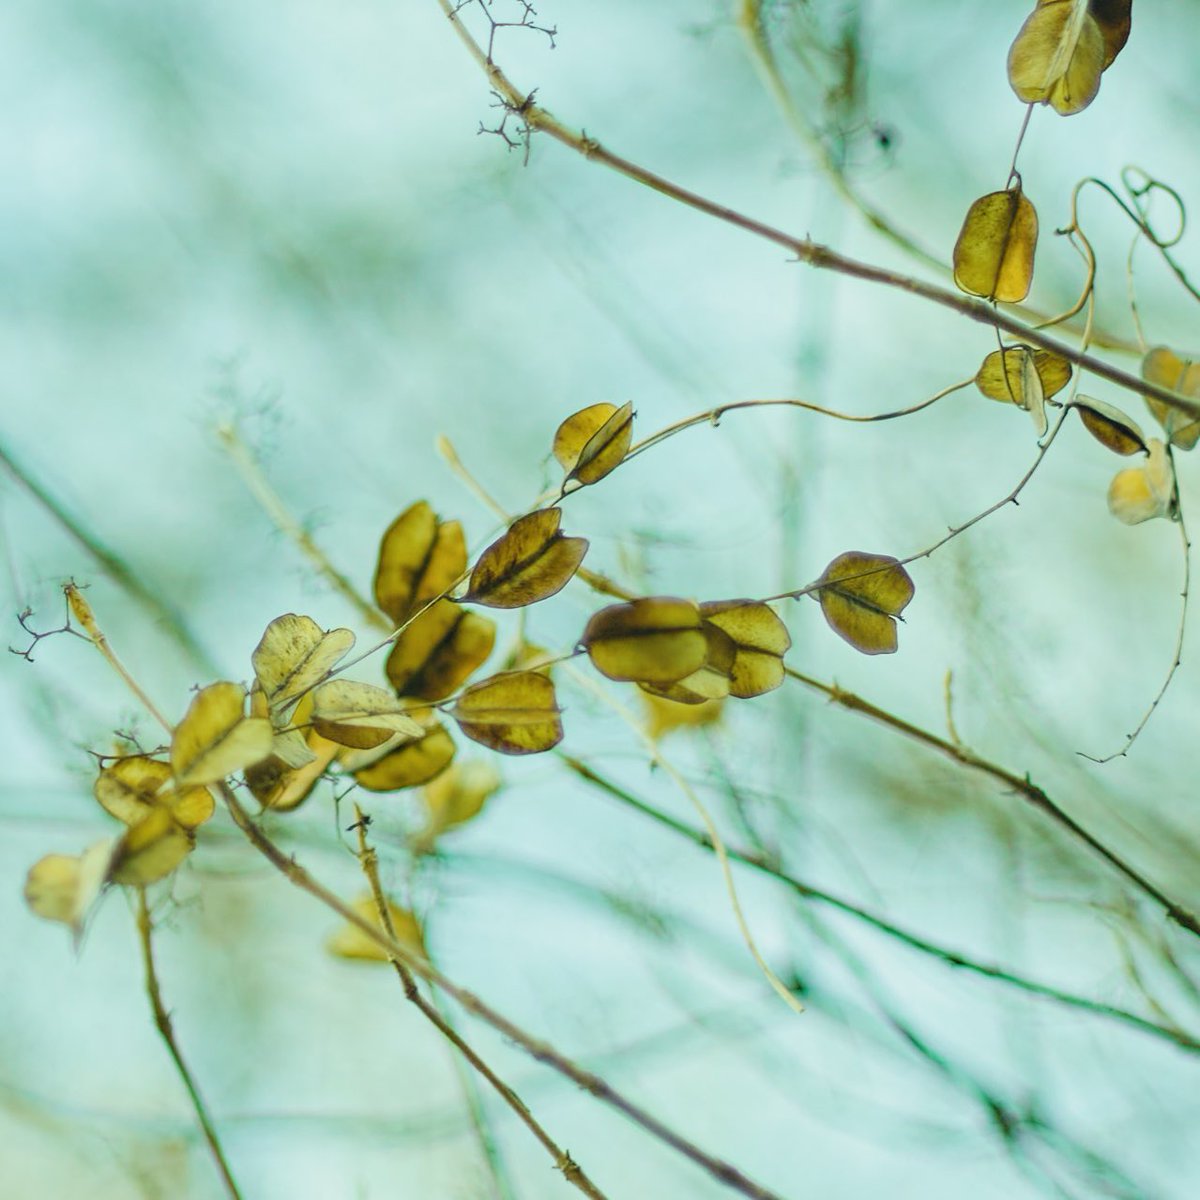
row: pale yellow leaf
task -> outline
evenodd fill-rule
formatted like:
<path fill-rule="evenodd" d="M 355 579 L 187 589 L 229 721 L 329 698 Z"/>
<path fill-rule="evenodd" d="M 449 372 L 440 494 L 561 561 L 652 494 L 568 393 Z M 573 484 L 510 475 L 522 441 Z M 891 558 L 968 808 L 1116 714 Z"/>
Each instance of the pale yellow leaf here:
<path fill-rule="evenodd" d="M 1124 469 L 1111 482 L 1107 498 L 1110 511 L 1120 522 L 1131 525 L 1159 517 L 1173 517 L 1175 510 L 1175 481 L 1170 459 L 1165 444 L 1159 439 L 1151 438 L 1149 442 L 1149 452 L 1145 466 Z"/>
<path fill-rule="evenodd" d="M 530 513 L 514 521 L 504 535 L 482 552 L 470 577 L 469 590 L 463 601 L 499 608 L 514 608 L 532 604 L 557 593 L 574 575 L 588 549 L 587 539 L 564 536 L 560 531 L 561 509 L 553 507 Z"/>
<path fill-rule="evenodd" d="M 703 631 L 703 622 L 698 606 L 692 601 L 671 597 L 651 597 L 609 606 L 593 614 L 584 631 L 582 642 L 594 666 L 609 679 L 643 682 L 663 686 L 677 682 L 703 667 L 709 645 Z"/>
<path fill-rule="evenodd" d="M 439 701 L 454 693 L 489 656 L 494 646 L 495 625 L 489 618 L 464 609 L 452 600 L 440 600 L 419 616 L 397 637 L 385 665 L 387 677 L 399 695 L 432 702 Z"/>
<path fill-rule="evenodd" d="M 1123 456 L 1128 456 L 1138 452 L 1148 452 L 1147 442 L 1139 426 L 1118 408 L 1103 401 L 1080 395 L 1074 402 L 1084 426 L 1094 438 L 1111 451 Z"/>
<path fill-rule="evenodd" d="M 1038 229 L 1036 210 L 1019 188 L 986 194 L 971 205 L 953 251 L 954 281 L 960 289 L 969 294 L 1008 303 L 1020 302 L 1027 296 L 1032 280 Z"/>
<path fill-rule="evenodd" d="M 831 562 L 818 582 L 823 585 L 816 593 L 830 628 L 864 654 L 893 653 L 897 648 L 897 619 L 915 594 L 912 580 L 902 566 L 892 557 L 860 552 L 846 552 Z"/>
<path fill-rule="evenodd" d="M 563 731 L 553 683 L 546 675 L 536 672 L 515 671 L 493 676 L 467 688 L 459 697 L 451 713 L 461 730 L 467 737 L 502 753 L 516 755 L 542 752 L 551 748 L 562 739 Z"/>
<path fill-rule="evenodd" d="M 321 685 L 313 693 L 312 722 L 314 729 L 324 738 L 352 748 L 365 749 L 380 745 L 398 734 L 413 738 L 420 737 L 424 730 L 408 713 L 392 692 L 369 684 L 346 680 L 336 679 Z"/>
<path fill-rule="evenodd" d="M 201 689 L 194 698 L 186 714 L 174 730 L 170 751 L 170 761 L 177 788 L 213 783 L 267 758 L 271 754 L 274 731 L 268 719 L 244 717 L 246 693 L 240 684 L 222 681 Z"/>
<path fill-rule="evenodd" d="M 1089 105 L 1099 90 L 1102 71 L 1110 60 L 1105 35 L 1089 10 L 1088 0 L 1046 0 L 1028 17 L 1011 46 L 1008 58 L 1009 85 L 1023 102 L 1049 104 L 1062 116 L 1080 112 Z"/>

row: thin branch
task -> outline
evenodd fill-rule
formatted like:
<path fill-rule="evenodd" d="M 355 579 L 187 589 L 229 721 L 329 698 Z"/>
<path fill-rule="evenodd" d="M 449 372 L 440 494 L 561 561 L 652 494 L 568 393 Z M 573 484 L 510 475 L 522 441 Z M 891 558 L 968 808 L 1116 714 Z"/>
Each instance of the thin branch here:
<path fill-rule="evenodd" d="M 1160 1024 L 1127 1010 L 1037 982 L 1001 966 L 976 959 L 927 939 L 857 904 L 806 883 L 781 868 L 762 855 L 727 846 L 728 857 L 786 886 L 803 899 L 822 904 L 851 917 L 917 951 L 938 959 L 943 963 L 1093 1015 L 1113 1020 L 1167 1041 L 1191 1053 L 1200 1053 L 1200 1040 L 1172 1026 Z M 621 803 L 706 850 L 716 850 L 708 835 L 648 803 L 581 760 L 565 753 L 559 755 L 564 764 L 581 779 Z"/>
<path fill-rule="evenodd" d="M 762 0 L 743 0 L 735 20 L 744 38 L 752 61 L 764 84 L 791 127 L 812 153 L 819 167 L 835 190 L 876 232 L 925 266 L 946 273 L 946 264 L 891 223 L 885 214 L 868 203 L 851 184 L 841 164 L 836 161 L 825 141 L 789 92 L 782 75 L 762 18 Z"/>
<path fill-rule="evenodd" d="M 682 419 L 648 436 L 630 448 L 619 466 L 658 443 L 687 429 L 704 424 L 716 426 L 727 413 L 746 409 L 768 407 L 787 407 L 798 408 L 845 422 L 870 423 L 889 421 L 922 411 L 945 397 L 970 385 L 975 380 L 973 376 L 949 386 L 922 401 L 908 407 L 879 414 L 849 414 L 795 398 L 757 399 L 729 402 Z"/>
<path fill-rule="evenodd" d="M 1180 614 L 1170 665 L 1157 692 L 1136 726 L 1126 737 L 1120 748 L 1103 758 L 1080 752 L 1081 757 L 1102 765 L 1120 757 L 1124 757 L 1150 721 L 1166 694 L 1181 663 L 1188 615 L 1190 591 L 1190 543 L 1176 484 L 1176 511 L 1182 546 L 1183 568 Z M 1167 452 L 1172 464 L 1173 478 L 1175 465 L 1173 453 L 1169 445 Z"/>
<path fill-rule="evenodd" d="M 1010 504 L 1018 504 L 1020 495 L 1038 470 L 1066 421 L 1071 408 L 1065 407 L 1056 423 L 1040 446 L 1033 462 L 1010 492 L 994 503 L 957 526 L 951 526 L 945 535 L 923 549 L 902 558 L 849 575 L 839 576 L 840 583 L 891 570 L 931 556 L 952 540 Z M 764 598 L 766 603 L 786 599 L 797 599 L 820 591 L 827 583 L 819 579 L 808 585 Z"/>
<path fill-rule="evenodd" d="M 78 586 L 70 581 L 63 589 L 71 612 L 82 627 L 87 637 L 138 700 L 170 736 L 172 732 L 172 727 L 113 651 L 95 620 L 93 612 Z"/>
<path fill-rule="evenodd" d="M 175 1037 L 171 1017 L 164 1004 L 153 957 L 152 934 L 153 928 L 144 888 L 138 888 L 137 926 L 145 973 L 145 986 L 153 1013 L 155 1025 L 165 1044 L 188 1094 L 205 1139 L 225 1189 L 231 1200 L 241 1200 L 241 1194 L 230 1169 L 215 1128 L 194 1078 L 185 1062 Z"/>
<path fill-rule="evenodd" d="M 785 249 L 806 265 L 906 292 L 982 324 L 1004 330 L 1028 344 L 1047 350 L 1128 391 L 1150 396 L 1200 421 L 1200 404 L 1194 399 L 1144 380 L 1055 339 L 988 304 L 930 283 L 841 255 L 810 239 L 797 237 L 705 197 L 606 149 L 595 139 L 560 122 L 528 94 L 517 88 L 491 59 L 466 28 L 450 0 L 436 0 L 460 40 L 486 76 L 491 86 L 534 132 L 542 132 L 577 153 L 675 201 Z"/>
<path fill-rule="evenodd" d="M 832 702 L 848 710 L 870 718 L 966 767 L 987 775 L 1004 784 L 1027 802 L 1048 816 L 1068 833 L 1110 864 L 1123 877 L 1160 906 L 1173 921 L 1191 934 L 1200 937 L 1200 919 L 1188 909 L 1174 900 L 1057 805 L 1044 791 L 1030 780 L 978 756 L 968 749 L 918 727 L 833 684 L 827 684 L 786 666 L 785 673 L 798 682 L 824 695 Z"/>
<path fill-rule="evenodd" d="M 361 595 L 351 582 L 335 568 L 311 536 L 294 517 L 266 478 L 246 444 L 232 425 L 223 422 L 217 428 L 217 436 L 236 467 L 245 485 L 276 526 L 298 546 L 321 577 L 356 610 L 366 624 L 389 632 L 393 627 L 391 622 Z"/>
<path fill-rule="evenodd" d="M 720 1183 L 754 1200 L 782 1200 L 779 1194 L 752 1180 L 730 1163 L 708 1153 L 633 1102 L 599 1076 L 577 1065 L 548 1043 L 529 1034 L 471 992 L 459 986 L 359 914 L 280 849 L 253 822 L 230 787 L 224 781 L 217 786 L 236 824 L 255 848 L 295 886 L 344 919 L 416 974 L 443 990 L 463 1008 L 484 1021 L 535 1059 L 555 1070 L 706 1171 Z"/>
<path fill-rule="evenodd" d="M 439 1031 L 455 1048 L 467 1063 L 486 1080 L 547 1151 L 564 1178 L 593 1200 L 606 1200 L 605 1196 L 567 1152 L 561 1149 L 540 1124 L 517 1094 L 484 1061 L 431 1003 L 420 994 L 414 976 L 404 961 L 394 957 L 391 961 L 402 984 L 405 996 Z M 387 936 L 394 941 L 396 936 L 387 899 L 380 881 L 376 851 L 367 842 L 365 821 L 361 810 L 356 803 L 355 808 L 359 860 L 370 887 L 380 923 Z"/>

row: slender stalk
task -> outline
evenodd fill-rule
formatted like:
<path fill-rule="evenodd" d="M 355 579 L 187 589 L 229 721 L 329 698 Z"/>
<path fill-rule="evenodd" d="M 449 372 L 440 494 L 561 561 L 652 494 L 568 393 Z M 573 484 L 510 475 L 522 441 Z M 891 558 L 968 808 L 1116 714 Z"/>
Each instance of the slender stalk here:
<path fill-rule="evenodd" d="M 294 885 L 343 918 L 418 976 L 440 988 L 463 1008 L 485 1022 L 533 1057 L 568 1079 L 707 1172 L 720 1183 L 754 1200 L 783 1200 L 779 1194 L 752 1180 L 730 1163 L 708 1153 L 633 1102 L 599 1076 L 576 1064 L 548 1043 L 532 1036 L 467 989 L 460 987 L 432 965 L 414 956 L 411 951 L 358 913 L 316 879 L 292 857 L 284 853 L 250 818 L 231 788 L 224 781 L 217 786 L 236 824 L 259 853 Z"/>
<path fill-rule="evenodd" d="M 497 1142 L 484 1104 L 479 1082 L 452 1046 L 449 1056 L 459 1082 L 468 1116 L 481 1152 L 489 1170 L 496 1200 L 517 1200 L 504 1160 Z M 435 993 L 433 997 L 434 1006 L 451 1029 L 455 1027 L 449 1008 Z"/>
<path fill-rule="evenodd" d="M 391 961 L 402 984 L 405 996 L 439 1031 L 458 1051 L 466 1062 L 486 1080 L 547 1151 L 564 1178 L 593 1200 L 606 1200 L 605 1196 L 567 1152 L 561 1149 L 540 1124 L 517 1094 L 485 1062 L 432 1004 L 421 995 L 413 975 L 404 961 L 394 957 Z M 369 884 L 380 923 L 387 936 L 394 941 L 396 936 L 387 900 L 380 881 L 376 851 L 367 843 L 366 826 L 361 809 L 355 805 L 360 864 Z"/>
<path fill-rule="evenodd" d="M 1004 784 L 1031 805 L 1044 813 L 1076 839 L 1088 847 L 1143 893 L 1158 904 L 1175 923 L 1192 934 L 1200 937 L 1200 919 L 1188 909 L 1173 899 L 1057 805 L 1044 791 L 1030 780 L 978 756 L 965 747 L 920 728 L 833 684 L 827 684 L 786 666 L 786 674 L 803 685 L 828 697 L 830 701 L 848 710 L 870 718 L 966 767 L 987 775 Z"/>
<path fill-rule="evenodd" d="M 729 402 L 672 423 L 632 446 L 623 459 L 622 464 L 658 443 L 687 429 L 704 424 L 716 426 L 727 413 L 746 409 L 766 407 L 794 407 L 845 422 L 862 423 L 874 423 L 892 420 L 922 411 L 945 397 L 970 385 L 975 381 L 973 376 L 944 388 L 926 399 L 908 407 L 879 414 L 849 414 L 796 398 L 756 399 Z"/>
<path fill-rule="evenodd" d="M 1127 1010 L 1037 982 L 1001 966 L 981 961 L 929 940 L 852 902 L 804 882 L 761 855 L 726 845 L 728 858 L 778 881 L 806 900 L 822 904 L 851 917 L 919 952 L 932 956 L 946 964 L 1093 1015 L 1113 1020 L 1167 1041 L 1191 1053 L 1200 1053 L 1200 1040 L 1170 1025 L 1160 1024 Z M 564 753 L 558 756 L 569 769 L 585 782 L 703 849 L 715 851 L 711 838 L 704 832 L 655 807 L 577 758 Z"/>
<path fill-rule="evenodd" d="M 170 736 L 172 726 L 125 667 L 112 649 L 96 621 L 91 608 L 78 587 L 73 582 L 65 585 L 63 589 L 71 612 L 82 627 L 87 637 L 139 701 Z"/>
<path fill-rule="evenodd" d="M 225 1189 L 231 1200 L 241 1200 L 241 1194 L 229 1166 L 215 1128 L 197 1085 L 183 1057 L 175 1037 L 171 1017 L 164 1004 L 153 955 L 152 936 L 153 927 L 144 888 L 138 888 L 137 926 L 145 973 L 145 986 L 153 1013 L 155 1025 L 165 1044 L 187 1092 L 212 1157 Z"/>
<path fill-rule="evenodd" d="M 562 123 L 515 85 L 469 33 L 451 0 L 436 0 L 461 41 L 507 107 L 519 116 L 529 130 L 543 133 L 577 153 L 675 201 L 789 251 L 806 265 L 906 292 L 975 321 L 1007 332 L 1025 343 L 1048 350 L 1096 376 L 1132 392 L 1153 397 L 1200 421 L 1200 402 L 1144 380 L 1055 339 L 983 301 L 970 298 L 940 286 L 844 256 L 810 239 L 797 237 L 694 192 L 630 160 L 608 150 L 595 139 Z"/>
<path fill-rule="evenodd" d="M 779 1194 L 757 1183 L 728 1162 L 710 1154 L 634 1103 L 596 1074 L 577 1065 L 551 1045 L 527 1033 L 473 993 L 457 985 L 427 961 L 415 956 L 391 935 L 370 922 L 313 877 L 304 867 L 277 847 L 251 819 L 226 780 L 215 784 L 237 826 L 252 844 L 289 882 L 332 910 L 387 952 L 391 959 L 442 990 L 467 1011 L 487 1023 L 534 1058 L 561 1074 L 697 1165 L 722 1184 L 754 1200 L 784 1200 Z M 169 734 L 171 728 L 117 658 L 91 616 L 91 610 L 76 591 L 77 599 L 90 619 L 87 626 L 90 639 Z M 577 1187 L 585 1176 L 563 1150 L 562 1170 Z"/>
<path fill-rule="evenodd" d="M 323 579 L 356 610 L 365 623 L 386 632 L 393 628 L 393 624 L 371 604 L 365 600 L 350 581 L 336 569 L 311 536 L 295 518 L 266 478 L 251 452 L 232 425 L 222 423 L 217 429 L 218 438 L 238 470 L 247 488 L 279 529 L 294 541 Z"/>

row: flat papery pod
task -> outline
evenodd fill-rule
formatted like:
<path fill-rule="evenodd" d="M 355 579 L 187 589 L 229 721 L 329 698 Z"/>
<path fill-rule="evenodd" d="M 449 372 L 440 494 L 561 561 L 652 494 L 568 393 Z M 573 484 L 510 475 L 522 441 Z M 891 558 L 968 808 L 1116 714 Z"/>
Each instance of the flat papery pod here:
<path fill-rule="evenodd" d="M 419 501 L 404 511 L 390 526 L 382 538 L 374 583 L 374 595 L 378 607 L 399 625 L 431 600 L 446 593 L 466 573 L 467 553 L 462 528 L 458 521 L 440 522 L 427 501 Z"/>
<path fill-rule="evenodd" d="M 53 853 L 42 858 L 30 868 L 25 881 L 24 898 L 34 915 L 68 925 L 78 940 L 88 915 L 108 880 L 117 840 L 110 838 L 94 844 L 77 857 Z"/>
<path fill-rule="evenodd" d="M 971 205 L 955 245 L 953 255 L 954 281 L 965 293 L 1007 303 L 1016 303 L 1025 299 L 1031 285 L 1038 232 L 1038 221 L 1035 209 L 1019 188 L 986 194 Z"/>
<path fill-rule="evenodd" d="M 302 730 L 295 728 L 276 732 L 272 742 L 271 758 L 277 760 L 285 767 L 295 769 L 305 766 L 313 761 L 314 755 Z"/>
<path fill-rule="evenodd" d="M 1157 347 L 1148 352 L 1142 362 L 1142 377 L 1147 381 L 1200 401 L 1200 363 L 1183 358 L 1167 347 Z M 1183 450 L 1191 450 L 1200 438 L 1200 421 L 1156 398 L 1145 396 L 1147 406 L 1166 434 L 1171 444 Z"/>
<path fill-rule="evenodd" d="M 1123 523 L 1133 525 L 1158 517 L 1174 518 L 1176 508 L 1174 471 L 1164 442 L 1159 439 L 1149 439 L 1148 456 L 1145 466 L 1124 469 L 1111 482 L 1107 498 L 1110 512 Z"/>
<path fill-rule="evenodd" d="M 999 401 L 1012 403 L 1030 412 L 1033 417 L 1039 437 L 1047 431 L 1047 421 L 1045 411 L 1045 385 L 1038 367 L 1037 355 L 1030 347 L 1019 345 L 990 353 L 981 365 L 975 380 L 977 387 L 983 395 Z M 1061 387 L 1070 376 L 1070 368 L 1067 364 L 1066 380 L 1054 365 L 1063 361 L 1050 354 L 1047 368 L 1052 382 Z"/>
<path fill-rule="evenodd" d="M 344 749 L 339 744 L 321 737 L 315 730 L 309 730 L 305 739 L 310 755 L 310 761 L 297 768 L 289 768 L 274 757 L 245 770 L 247 786 L 263 808 L 275 811 L 292 811 L 308 798 L 316 784 Z"/>
<path fill-rule="evenodd" d="M 581 641 L 596 669 L 610 679 L 641 682 L 662 686 L 678 682 L 701 668 L 708 652 L 708 643 L 703 631 L 703 621 L 698 606 L 690 600 L 671 597 L 649 597 L 606 607 L 593 614 L 586 627 Z"/>
<path fill-rule="evenodd" d="M 439 723 L 427 730 L 421 738 L 401 745 L 371 764 L 353 771 L 354 780 L 364 789 L 375 792 L 391 792 L 428 783 L 450 765 L 456 752 L 455 744 L 445 727 Z"/>
<path fill-rule="evenodd" d="M 109 880 L 120 885 L 146 886 L 164 878 L 171 873 L 181 864 L 193 847 L 193 835 L 176 822 L 166 809 L 156 809 L 130 828 L 119 841 L 114 852 Z"/>
<path fill-rule="evenodd" d="M 575 482 L 582 486 L 592 484 L 605 477 L 623 461 L 630 448 L 632 436 L 633 408 L 631 402 L 617 407 L 606 402 L 587 407 L 567 418 L 556 431 L 553 446 L 553 454 L 565 471 L 565 482 Z"/>
<path fill-rule="evenodd" d="M 389 962 L 391 958 L 386 951 L 354 924 L 347 922 L 326 943 L 327 950 L 336 957 L 365 961 Z M 410 911 L 386 900 L 388 915 L 395 939 L 404 948 L 409 950 L 414 958 L 425 960 L 427 955 L 419 922 Z M 355 912 L 374 927 L 382 931 L 386 928 L 380 918 L 378 907 L 374 897 L 368 894 L 355 900 L 351 905 Z"/>
<path fill-rule="evenodd" d="M 976 386 L 984 396 L 1002 402 L 1014 403 L 1026 409 L 1025 386 L 1030 364 L 1037 373 L 1044 399 L 1052 398 L 1068 384 L 1072 375 L 1072 367 L 1069 361 L 1056 354 L 1021 344 L 992 352 L 986 356 L 975 378 Z"/>
<path fill-rule="evenodd" d="M 417 852 L 428 852 L 438 837 L 448 830 L 468 822 L 481 812 L 486 802 L 501 786 L 501 775 L 491 763 L 477 760 L 453 764 L 422 788 L 422 798 L 426 811 L 426 826 L 413 838 L 412 847 Z"/>
<path fill-rule="evenodd" d="M 1111 59 L 1105 35 L 1089 10 L 1089 0 L 1048 0 L 1039 5 L 1025 22 L 1011 46 L 1008 58 L 1008 76 L 1011 87 L 1022 102 L 1048 104 L 1061 115 L 1072 115 L 1087 107 L 1098 92 L 1103 69 Z"/>
<path fill-rule="evenodd" d="M 368 749 L 381 745 L 397 734 L 414 738 L 422 736 L 422 727 L 406 712 L 404 707 L 390 691 L 369 684 L 346 680 L 333 680 L 318 687 L 313 694 L 312 723 L 315 730 L 324 738 L 355 749 Z"/>
<path fill-rule="evenodd" d="M 252 666 L 268 711 L 257 715 L 268 716 L 285 710 L 291 702 L 319 683 L 353 647 L 356 638 L 351 630 L 343 628 L 325 631 L 310 617 L 289 613 L 275 619 L 267 627 L 252 656 Z"/>
<path fill-rule="evenodd" d="M 396 639 L 385 665 L 385 671 L 398 695 L 434 702 L 453 694 L 490 655 L 495 642 L 495 624 L 488 618 L 465 609 L 453 601 L 442 599 L 414 619 Z"/>
<path fill-rule="evenodd" d="M 729 694 L 739 698 L 750 698 L 773 690 L 781 685 L 784 678 L 783 657 L 791 646 L 790 634 L 781 618 L 765 602 L 739 599 L 701 603 L 698 609 L 706 622 L 717 627 L 730 637 L 735 647 L 735 655 L 730 674 Z"/>
<path fill-rule="evenodd" d="M 1108 449 L 1122 456 L 1127 456 L 1139 452 L 1148 452 L 1148 444 L 1139 426 L 1121 410 L 1106 402 L 1081 395 L 1076 398 L 1074 404 L 1086 429 L 1098 441 Z"/>
<path fill-rule="evenodd" d="M 246 693 L 240 684 L 224 681 L 209 685 L 197 693 L 183 718 L 173 732 L 170 750 L 170 761 L 177 788 L 213 783 L 267 758 L 271 754 L 274 731 L 269 720 L 244 716 Z"/>
<path fill-rule="evenodd" d="M 847 552 L 834 559 L 820 578 L 817 595 L 827 622 L 836 633 L 864 654 L 892 653 L 898 648 L 897 619 L 914 595 L 914 584 L 905 569 L 892 557 L 860 552 Z"/>
<path fill-rule="evenodd" d="M 705 621 L 701 628 L 707 644 L 705 663 L 696 671 L 671 685 L 637 684 L 645 691 L 685 704 L 699 704 L 709 700 L 722 699 L 730 693 L 731 677 L 737 652 L 733 639 L 715 624 Z"/>
<path fill-rule="evenodd" d="M 527 514 L 514 521 L 505 534 L 482 552 L 471 574 L 468 592 L 463 601 L 504 609 L 521 607 L 538 602 L 559 592 L 575 574 L 588 549 L 588 541 L 583 538 L 565 536 L 560 530 L 561 509 L 553 507 Z"/>
<path fill-rule="evenodd" d="M 188 829 L 195 829 L 213 816 L 215 801 L 206 787 L 192 787 L 177 791 L 171 787 L 172 773 L 169 764 L 146 756 L 132 756 L 118 760 L 100 772 L 93 789 L 96 800 L 110 814 L 127 825 L 134 825 L 156 808 L 166 808 L 180 825 Z"/>
<path fill-rule="evenodd" d="M 466 737 L 502 753 L 516 755 L 544 752 L 561 742 L 563 731 L 554 685 L 548 677 L 538 672 L 506 672 L 474 684 L 461 694 L 450 713 Z"/>
<path fill-rule="evenodd" d="M 642 688 L 642 699 L 646 714 L 645 723 L 646 732 L 652 739 L 656 740 L 675 730 L 703 727 L 718 721 L 723 711 L 724 700 L 710 700 L 695 704 L 681 703 L 647 691 Z"/>
<path fill-rule="evenodd" d="M 1108 68 L 1126 44 L 1131 30 L 1131 16 L 1132 0 L 1090 0 L 1089 11 L 1099 27 L 1103 36 L 1105 48 L 1103 70 Z M 1039 0 L 1039 4 L 1045 4 L 1050 0 Z"/>

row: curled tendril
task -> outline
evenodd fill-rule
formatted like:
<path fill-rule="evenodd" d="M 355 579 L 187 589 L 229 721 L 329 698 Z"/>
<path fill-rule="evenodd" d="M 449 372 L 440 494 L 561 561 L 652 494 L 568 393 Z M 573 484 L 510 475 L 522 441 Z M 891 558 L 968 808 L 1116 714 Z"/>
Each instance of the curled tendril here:
<path fill-rule="evenodd" d="M 1127 166 L 1121 172 L 1122 185 L 1129 197 L 1143 234 L 1160 250 L 1170 249 L 1179 244 L 1186 230 L 1187 219 L 1186 206 L 1181 196 L 1173 187 L 1151 176 L 1139 167 Z M 1170 238 L 1159 237 L 1149 219 L 1149 202 L 1156 193 L 1163 193 L 1174 203 L 1178 216 L 1178 231 Z"/>

